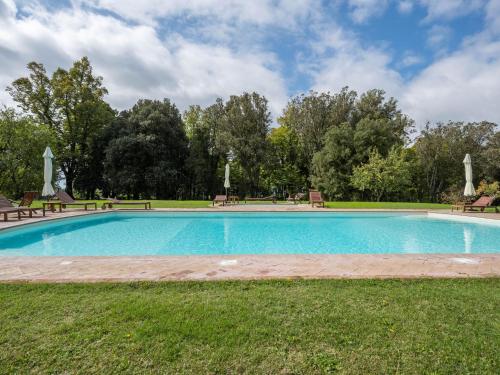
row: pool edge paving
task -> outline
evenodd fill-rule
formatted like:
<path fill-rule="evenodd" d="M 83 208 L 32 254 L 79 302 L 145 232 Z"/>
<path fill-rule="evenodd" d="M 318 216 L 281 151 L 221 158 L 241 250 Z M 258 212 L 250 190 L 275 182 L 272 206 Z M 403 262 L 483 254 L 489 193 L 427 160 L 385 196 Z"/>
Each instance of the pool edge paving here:
<path fill-rule="evenodd" d="M 374 278 L 469 278 L 500 277 L 500 254 L 352 254 L 316 255 L 244 255 L 222 256 L 165 256 L 55 257 L 4 257 L 0 259 L 0 282 L 119 282 L 142 281 L 217 280 L 282 279 L 298 278 L 311 279 L 340 278 L 351 279 Z"/>

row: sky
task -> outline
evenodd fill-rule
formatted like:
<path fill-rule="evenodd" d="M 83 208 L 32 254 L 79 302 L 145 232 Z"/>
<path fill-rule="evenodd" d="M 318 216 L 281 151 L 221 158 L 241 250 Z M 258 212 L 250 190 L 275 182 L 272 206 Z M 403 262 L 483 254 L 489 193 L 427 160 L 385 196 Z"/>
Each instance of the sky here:
<path fill-rule="evenodd" d="M 273 118 L 279 117 L 290 98 L 310 90 L 336 92 L 346 85 L 360 93 L 378 87 L 397 99 L 402 110 L 416 121 L 417 130 L 429 122 L 456 120 L 500 122 L 500 0 L 165 0 L 60 0 L 44 1 L 22 0 L 0 0 L 0 104 L 15 105 L 4 88 L 17 78 L 26 75 L 26 64 L 31 61 L 42 62 L 50 73 L 58 67 L 69 68 L 73 61 L 88 55 L 96 74 L 103 76 L 110 95 L 105 99 L 118 110 L 129 108 L 140 98 L 158 99 L 169 98 L 183 111 L 193 104 L 210 105 L 219 97 L 226 98 L 247 91 L 257 91 L 268 99 Z"/>

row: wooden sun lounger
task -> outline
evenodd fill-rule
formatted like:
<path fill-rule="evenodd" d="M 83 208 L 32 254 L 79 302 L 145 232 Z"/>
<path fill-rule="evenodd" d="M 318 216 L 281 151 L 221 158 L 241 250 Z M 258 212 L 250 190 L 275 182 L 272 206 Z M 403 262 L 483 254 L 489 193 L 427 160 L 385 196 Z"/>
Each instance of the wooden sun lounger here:
<path fill-rule="evenodd" d="M 296 204 L 301 202 L 300 201 L 305 197 L 305 194 L 303 193 L 296 193 L 298 194 L 290 195 L 287 199 L 287 201 L 293 201 L 295 205 Z"/>
<path fill-rule="evenodd" d="M 14 208 L 1 207 L 0 210 L 0 214 L 4 215 L 3 216 L 3 220 L 6 221 L 8 221 L 8 214 L 11 213 L 17 213 L 17 216 L 18 220 L 21 220 L 21 211 L 19 208 L 13 207 Z"/>
<path fill-rule="evenodd" d="M 120 205 L 139 206 L 144 206 L 144 210 L 150 210 L 152 209 L 150 201 L 142 201 L 144 202 L 136 201 L 125 201 L 117 199 L 109 199 L 109 201 L 104 203 L 102 207 L 102 209 L 106 209 L 107 208 L 112 209 L 114 205 Z"/>
<path fill-rule="evenodd" d="M 215 203 L 222 203 L 223 207 L 227 202 L 227 196 L 225 195 L 216 195 L 214 199 L 213 200 L 213 206 L 215 206 Z"/>
<path fill-rule="evenodd" d="M 245 200 L 245 204 L 248 201 L 272 201 L 273 204 L 275 204 L 277 203 L 277 199 L 276 196 L 269 196 L 267 197 L 260 197 L 262 198 L 256 197 L 245 197 L 244 202 Z"/>
<path fill-rule="evenodd" d="M 56 193 L 56 195 L 61 203 L 62 208 L 66 208 L 66 206 L 83 206 L 85 210 L 88 210 L 88 207 L 94 207 L 94 210 L 97 210 L 97 204 L 94 202 L 90 202 L 78 201 L 74 200 L 71 196 L 64 191 L 61 190 Z"/>
<path fill-rule="evenodd" d="M 8 214 L 11 213 L 17 213 L 18 219 L 19 221 L 21 218 L 21 214 L 25 215 L 26 217 L 26 212 L 28 212 L 28 216 L 31 218 L 32 217 L 32 213 L 35 212 L 36 214 L 36 210 L 32 208 L 28 207 L 20 206 L 17 207 L 12 204 L 12 202 L 2 195 L 0 195 L 0 214 L 3 214 L 4 220 L 4 221 L 8 221 Z"/>
<path fill-rule="evenodd" d="M 321 205 L 324 209 L 325 205 L 325 202 L 322 196 L 321 192 L 320 192 L 316 190 L 310 190 L 309 193 L 309 198 L 310 204 L 311 204 L 313 208 L 315 204 Z"/>
<path fill-rule="evenodd" d="M 495 211 L 499 213 L 498 206 L 492 206 L 493 202 L 494 202 L 496 197 L 482 196 L 475 201 L 471 203 L 457 203 L 451 206 L 452 213 L 455 210 L 459 211 L 460 209 L 462 212 L 469 211 L 475 211 L 480 210 L 478 211 L 483 212 L 488 207 L 495 207 Z"/>

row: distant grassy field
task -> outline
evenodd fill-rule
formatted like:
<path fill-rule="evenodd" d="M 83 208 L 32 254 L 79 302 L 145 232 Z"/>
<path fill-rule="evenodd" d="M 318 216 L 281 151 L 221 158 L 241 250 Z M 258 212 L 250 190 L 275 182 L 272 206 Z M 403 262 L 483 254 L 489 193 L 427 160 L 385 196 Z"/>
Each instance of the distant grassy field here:
<path fill-rule="evenodd" d="M 118 284 L 0 284 L 0 373 L 10 374 L 17 373 L 124 373 L 257 374 L 500 374 L 500 279 L 457 279 L 450 280 L 330 280 L 303 281 L 137 283 Z"/>
<path fill-rule="evenodd" d="M 428 203 L 398 202 L 326 202 L 326 208 L 351 209 L 448 209 L 452 206 L 448 204 Z M 212 201 L 194 200 L 151 200 L 153 208 L 207 208 L 212 207 Z M 269 204 L 272 202 L 266 201 L 261 201 L 257 202 L 251 202 L 254 204 Z M 34 202 L 34 207 L 41 207 L 41 202 L 39 201 Z M 96 200 L 99 208 L 101 207 L 104 200 Z M 283 200 L 278 203 L 285 203 Z M 240 203 L 244 206 L 244 202 Z M 306 201 L 301 203 L 307 203 Z"/>
<path fill-rule="evenodd" d="M 325 206 L 329 208 L 350 209 L 446 209 L 452 206 L 448 204 L 430 203 L 399 202 L 327 202 Z"/>

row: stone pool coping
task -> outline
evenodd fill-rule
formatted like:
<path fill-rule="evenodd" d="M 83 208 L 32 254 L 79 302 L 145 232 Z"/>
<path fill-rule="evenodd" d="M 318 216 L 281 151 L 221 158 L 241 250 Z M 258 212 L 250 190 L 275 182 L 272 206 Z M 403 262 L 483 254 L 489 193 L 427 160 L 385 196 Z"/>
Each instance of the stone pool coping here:
<path fill-rule="evenodd" d="M 134 256 L 98 257 L 3 257 L 0 261 L 0 282 L 118 282 L 141 281 L 217 280 L 282 279 L 319 279 L 332 278 L 358 279 L 375 278 L 480 278 L 500 276 L 500 254 L 360 254 L 318 255 L 249 255 L 227 256 Z"/>
<path fill-rule="evenodd" d="M 180 280 L 282 279 L 293 278 L 450 278 L 479 277 L 500 277 L 500 254 L 461 254 L 389 254 L 267 255 L 201 256 L 122 256 L 104 257 L 100 256 L 56 257 L 0 257 L 0 282 L 110 282 Z M 450 213 L 446 210 L 433 211 L 427 210 L 334 209 L 306 209 L 298 207 L 292 211 L 312 212 L 426 212 L 433 213 L 441 217 L 453 216 L 457 219 L 479 221 L 486 219 L 500 220 L 500 214 L 486 213 Z M 49 216 L 10 222 L 6 225 L 0 225 L 0 229 L 11 228 L 26 224 L 92 214 L 102 214 L 109 211 L 95 211 L 67 210 L 62 213 L 53 214 Z M 156 209 L 152 211 L 180 212 L 193 211 L 215 212 L 208 209 Z M 245 211 L 291 211 L 265 207 Z M 236 211 L 231 208 L 223 211 Z"/>

